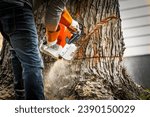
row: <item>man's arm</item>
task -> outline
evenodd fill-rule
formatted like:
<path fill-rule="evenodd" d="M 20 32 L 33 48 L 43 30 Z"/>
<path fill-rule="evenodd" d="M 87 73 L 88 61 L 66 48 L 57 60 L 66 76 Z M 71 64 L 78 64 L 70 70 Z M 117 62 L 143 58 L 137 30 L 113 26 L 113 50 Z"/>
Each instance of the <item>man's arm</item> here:
<path fill-rule="evenodd" d="M 46 25 L 48 31 L 52 31 L 52 32 L 57 30 L 58 25 L 61 17 L 61 15 L 65 7 L 68 0 L 49 0 L 48 5 L 46 11 L 45 21 Z"/>

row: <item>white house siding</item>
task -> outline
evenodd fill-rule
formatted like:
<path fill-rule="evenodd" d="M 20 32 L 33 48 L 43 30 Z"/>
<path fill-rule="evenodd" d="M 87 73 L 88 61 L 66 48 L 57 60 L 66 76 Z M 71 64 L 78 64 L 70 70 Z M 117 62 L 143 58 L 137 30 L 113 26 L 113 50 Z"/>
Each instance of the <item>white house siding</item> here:
<path fill-rule="evenodd" d="M 128 73 L 134 81 L 143 86 L 147 88 L 150 88 L 150 71 L 149 73 L 150 65 L 150 0 L 119 0 L 120 4 L 121 17 L 122 21 L 122 27 L 125 44 L 126 48 L 124 58 L 124 65 L 127 69 Z"/>
<path fill-rule="evenodd" d="M 125 57 L 129 57 L 143 55 L 149 55 L 150 53 L 150 0 L 119 0 L 120 4 L 121 17 L 122 21 L 122 27 L 124 39 L 126 47 L 125 53 L 124 55 Z"/>

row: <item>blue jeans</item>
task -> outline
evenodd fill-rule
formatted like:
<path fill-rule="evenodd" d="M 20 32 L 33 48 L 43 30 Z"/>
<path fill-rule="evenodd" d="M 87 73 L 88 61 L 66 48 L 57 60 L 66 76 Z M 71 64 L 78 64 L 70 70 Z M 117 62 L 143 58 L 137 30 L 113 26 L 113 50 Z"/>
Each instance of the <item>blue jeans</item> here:
<path fill-rule="evenodd" d="M 10 40 L 10 43 L 13 49 L 11 49 L 12 55 L 12 61 L 14 76 L 15 76 L 14 81 L 14 85 L 16 97 L 16 99 L 24 99 L 35 100 L 40 100 L 44 99 L 43 77 L 42 74 L 43 64 L 41 56 L 38 47 L 38 38 L 36 29 L 34 21 L 34 17 L 32 11 L 30 7 L 26 5 L 22 7 L 20 6 L 16 6 L 12 4 L 1 2 L 0 7 L 0 30 L 5 39 Z"/>

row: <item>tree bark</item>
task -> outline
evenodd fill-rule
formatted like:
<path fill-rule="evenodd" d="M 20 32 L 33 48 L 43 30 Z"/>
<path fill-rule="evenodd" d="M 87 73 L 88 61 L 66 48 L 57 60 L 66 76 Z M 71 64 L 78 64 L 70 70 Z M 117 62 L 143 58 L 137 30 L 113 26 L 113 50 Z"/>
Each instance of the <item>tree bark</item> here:
<path fill-rule="evenodd" d="M 4 40 L 3 43 L 2 49 L 0 55 L 0 99 L 14 99 L 13 83 L 13 78 L 12 69 L 10 55 L 10 50 L 9 52 L 10 47 L 6 40 Z"/>
<path fill-rule="evenodd" d="M 81 0 L 76 0 L 74 1 L 68 1 L 68 7 L 70 12 L 74 18 L 78 20 L 84 26 L 84 30 L 85 34 L 76 44 L 78 47 L 78 51 L 73 61 L 69 62 L 61 60 L 59 61 L 54 61 L 50 58 L 46 58 L 44 54 L 44 59 L 46 62 L 45 66 L 47 71 L 45 71 L 46 81 L 46 94 L 48 97 L 48 99 L 92 99 L 138 99 L 139 94 L 139 90 L 136 84 L 133 83 L 129 77 L 126 72 L 125 68 L 121 64 L 123 56 L 123 53 L 125 49 L 123 39 L 121 28 L 121 23 L 118 0 L 85 0 L 79 1 Z M 41 20 L 43 16 L 44 7 L 40 6 L 42 7 L 37 11 L 36 18 L 38 29 L 39 37 L 42 38 L 44 33 L 43 25 L 41 25 Z M 43 31 L 40 30 L 43 29 Z"/>
<path fill-rule="evenodd" d="M 57 61 L 48 56 L 43 55 L 43 59 L 45 64 L 44 74 L 45 88 L 45 92 L 47 99 L 140 99 L 140 89 L 130 78 L 126 73 L 126 69 L 122 66 L 123 54 L 125 49 L 123 39 L 121 28 L 121 23 L 118 0 L 73 0 L 75 1 L 70 0 L 67 6 L 74 19 L 78 20 L 84 27 L 85 35 L 75 44 L 79 47 L 73 61 L 57 60 Z M 46 4 L 43 4 L 35 13 L 35 19 L 38 31 L 39 41 L 44 37 L 45 32 L 43 20 Z M 2 59 L 2 65 L 6 68 L 2 68 L 0 76 L 1 85 L 3 85 L 3 82 L 6 77 L 4 73 L 11 68 L 6 67 L 6 62 L 5 59 Z M 8 54 L 6 53 L 7 49 L 5 51 L 3 48 L 2 52 L 4 57 L 8 58 Z M 9 77 L 12 78 L 11 74 Z"/>

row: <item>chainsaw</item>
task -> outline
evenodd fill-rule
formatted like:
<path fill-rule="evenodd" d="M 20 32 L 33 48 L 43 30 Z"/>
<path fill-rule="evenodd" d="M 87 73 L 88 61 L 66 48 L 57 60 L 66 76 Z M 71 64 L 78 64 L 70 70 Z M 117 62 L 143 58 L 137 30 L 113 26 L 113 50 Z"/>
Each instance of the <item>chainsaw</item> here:
<path fill-rule="evenodd" d="M 83 27 L 80 23 L 79 26 L 79 31 L 71 31 L 68 29 L 69 32 L 67 32 L 71 34 L 68 34 L 72 36 L 68 36 L 66 35 L 62 37 L 60 34 L 60 37 L 57 38 L 66 38 L 65 39 L 66 43 L 61 52 L 60 53 L 60 59 L 61 57 L 66 60 L 71 60 L 74 56 L 77 50 L 77 45 L 76 47 L 75 43 L 79 38 L 80 40 L 80 38 L 83 34 Z M 64 39 L 60 39 L 62 40 Z"/>
<path fill-rule="evenodd" d="M 63 13 L 62 13 L 60 21 L 58 25 L 58 31 L 53 32 L 53 33 L 46 31 L 47 36 L 44 37 L 40 45 L 40 48 L 41 52 L 42 52 L 53 57 L 54 58 L 59 59 L 57 58 L 62 58 L 66 60 L 71 60 L 74 56 L 77 49 L 75 42 L 80 38 L 83 33 L 83 25 L 82 25 L 72 18 L 70 14 L 67 10 L 68 9 L 64 9 Z"/>
<path fill-rule="evenodd" d="M 57 56 L 52 56 L 54 55 L 50 53 L 53 53 L 48 51 L 49 50 L 45 51 L 42 51 L 42 50 L 46 50 L 47 46 L 42 46 L 47 44 L 46 37 L 45 35 L 44 38 L 41 40 L 40 49 L 41 50 L 41 52 L 45 53 L 45 54 L 50 56 L 54 58 L 55 59 L 59 59 L 72 60 L 77 50 L 77 45 L 76 47 L 75 43 L 83 34 L 83 25 L 81 24 L 79 24 L 79 28 L 77 32 L 77 29 L 76 31 L 67 27 L 64 25 L 60 23 L 59 22 L 60 32 L 60 33 L 57 40 L 57 44 L 60 45 L 61 45 L 62 49 L 59 52 L 59 56 L 55 57 Z M 46 47 L 43 49 L 41 49 L 42 47 Z"/>

